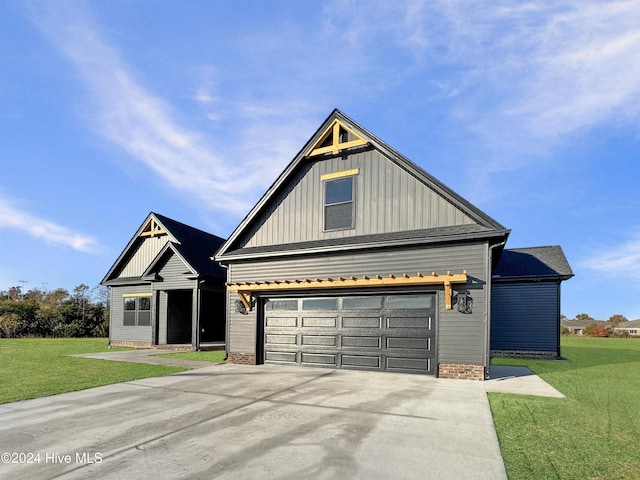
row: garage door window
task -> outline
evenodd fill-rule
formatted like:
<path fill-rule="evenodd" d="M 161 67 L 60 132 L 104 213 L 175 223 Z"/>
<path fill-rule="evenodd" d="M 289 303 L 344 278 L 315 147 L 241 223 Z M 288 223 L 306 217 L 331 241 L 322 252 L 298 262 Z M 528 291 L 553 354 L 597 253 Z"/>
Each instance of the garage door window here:
<path fill-rule="evenodd" d="M 374 310 L 382 308 L 383 296 L 366 296 L 364 297 L 345 297 L 343 300 L 343 310 Z"/>
<path fill-rule="evenodd" d="M 279 299 L 277 300 L 268 300 L 265 307 L 267 311 L 273 311 L 277 310 L 282 311 L 296 311 L 298 308 L 298 301 L 295 299 Z"/>
<path fill-rule="evenodd" d="M 319 299 L 307 299 L 303 300 L 302 310 L 337 310 L 337 298 L 321 298 Z"/>
<path fill-rule="evenodd" d="M 432 309 L 432 297 L 420 295 L 392 295 L 388 297 L 388 309 Z"/>

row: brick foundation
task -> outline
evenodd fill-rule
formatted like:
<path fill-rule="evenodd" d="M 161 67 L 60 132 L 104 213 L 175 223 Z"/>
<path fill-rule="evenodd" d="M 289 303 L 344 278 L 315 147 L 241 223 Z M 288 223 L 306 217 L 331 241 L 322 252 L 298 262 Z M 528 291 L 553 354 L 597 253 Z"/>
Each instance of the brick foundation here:
<path fill-rule="evenodd" d="M 140 342 L 120 341 L 113 341 L 109 342 L 109 347 L 125 347 L 141 349 L 147 349 L 154 348 L 152 344 L 148 342 Z"/>
<path fill-rule="evenodd" d="M 237 364 L 252 365 L 256 365 L 254 354 L 240 353 L 228 353 L 228 363 Z"/>
<path fill-rule="evenodd" d="M 190 345 L 154 345 L 150 343 L 144 342 L 117 341 L 111 341 L 109 344 L 110 347 L 126 347 L 140 349 L 166 349 L 178 351 L 195 351 L 194 347 Z"/>
<path fill-rule="evenodd" d="M 480 365 L 466 364 L 438 364 L 438 374 L 439 378 L 448 379 L 457 379 L 476 380 L 483 381 L 485 378 L 484 366 Z"/>
<path fill-rule="evenodd" d="M 509 350 L 491 350 L 490 354 L 493 357 L 523 358 L 542 359 L 557 359 L 561 358 L 555 352 L 545 351 L 531 351 Z"/>

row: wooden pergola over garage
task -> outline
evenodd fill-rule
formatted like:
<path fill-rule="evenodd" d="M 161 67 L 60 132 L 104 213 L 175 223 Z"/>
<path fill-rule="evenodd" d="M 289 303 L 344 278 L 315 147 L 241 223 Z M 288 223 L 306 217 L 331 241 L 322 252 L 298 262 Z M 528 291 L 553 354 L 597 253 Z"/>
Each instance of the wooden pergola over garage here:
<path fill-rule="evenodd" d="M 373 278 L 365 275 L 359 278 L 353 276 L 347 277 L 306 279 L 243 282 L 237 283 L 227 283 L 227 288 L 231 291 L 235 291 L 247 311 L 251 310 L 252 306 L 251 298 L 255 293 L 268 291 L 277 292 L 289 290 L 313 290 L 343 288 L 405 287 L 414 286 L 439 285 L 443 286 L 445 299 L 446 309 L 452 309 L 452 297 L 451 290 L 452 284 L 458 283 L 467 284 L 467 273 L 465 269 L 461 274 L 453 274 L 449 271 L 444 275 L 439 275 L 434 272 L 427 276 L 419 272 L 414 277 L 404 273 L 398 276 L 391 274 L 386 278 L 376 274 Z"/>

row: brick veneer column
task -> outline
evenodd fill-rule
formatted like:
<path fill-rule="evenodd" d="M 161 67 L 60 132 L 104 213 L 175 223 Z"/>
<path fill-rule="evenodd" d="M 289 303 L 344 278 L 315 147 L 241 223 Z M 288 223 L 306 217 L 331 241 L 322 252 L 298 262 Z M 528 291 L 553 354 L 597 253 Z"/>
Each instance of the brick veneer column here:
<path fill-rule="evenodd" d="M 482 365 L 462 364 L 439 364 L 439 378 L 450 379 L 463 379 L 484 381 L 484 368 Z"/>

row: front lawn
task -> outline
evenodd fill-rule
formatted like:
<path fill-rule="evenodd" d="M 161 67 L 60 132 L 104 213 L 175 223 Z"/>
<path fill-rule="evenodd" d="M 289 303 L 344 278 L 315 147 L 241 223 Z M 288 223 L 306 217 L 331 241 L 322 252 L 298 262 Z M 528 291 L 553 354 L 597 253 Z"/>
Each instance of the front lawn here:
<path fill-rule="evenodd" d="M 0 339 L 0 403 L 4 403 L 73 391 L 99 386 L 183 371 L 184 369 L 176 367 L 129 363 L 70 357 L 75 354 L 109 351 L 107 339 L 85 338 L 81 339 L 75 338 L 46 339 L 40 338 L 22 338 L 20 339 Z"/>
<path fill-rule="evenodd" d="M 633 339 L 586 338 L 568 337 L 562 339 L 562 356 L 567 360 L 549 361 L 494 359 L 494 364 L 526 365 L 565 395 L 565 399 L 546 398 L 496 393 L 490 393 L 489 398 L 503 457 L 509 479 L 640 479 L 640 340 Z"/>

